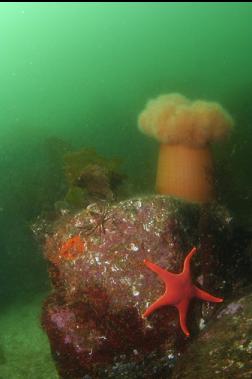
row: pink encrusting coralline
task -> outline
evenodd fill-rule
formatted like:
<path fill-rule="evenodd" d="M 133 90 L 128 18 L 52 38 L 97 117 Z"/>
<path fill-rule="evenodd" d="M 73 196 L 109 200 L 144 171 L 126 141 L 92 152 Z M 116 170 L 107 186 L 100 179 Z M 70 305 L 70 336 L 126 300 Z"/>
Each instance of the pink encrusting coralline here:
<path fill-rule="evenodd" d="M 140 130 L 147 135 L 155 138 L 160 144 L 160 150 L 156 186 L 158 192 L 162 194 L 169 194 L 181 197 L 189 201 L 206 202 L 210 201 L 214 198 L 213 179 L 213 162 L 210 147 L 211 143 L 225 139 L 230 133 L 234 123 L 232 118 L 226 110 L 218 103 L 200 100 L 192 101 L 184 96 L 174 93 L 175 94 L 162 95 L 154 99 L 147 102 L 145 109 L 141 112 L 138 118 L 138 125 Z"/>
<path fill-rule="evenodd" d="M 86 208 L 72 215 L 68 215 L 57 222 L 45 246 L 45 256 L 50 264 L 50 275 L 55 289 L 45 303 L 42 318 L 43 327 L 47 331 L 61 377 L 71 379 L 82 378 L 89 374 L 93 379 L 110 378 L 146 378 L 167 377 L 178 353 L 178 344 L 181 349 L 185 342 L 183 335 L 179 328 L 178 314 L 173 307 L 165 306 L 159 309 L 146 320 L 142 316 L 146 309 L 164 292 L 164 285 L 144 264 L 145 259 L 175 273 L 181 272 L 185 254 L 194 244 L 199 245 L 198 232 L 198 206 L 187 204 L 171 197 L 161 196 L 151 196 L 144 198 L 136 198 L 127 200 L 108 206 L 103 202 L 91 204 Z M 197 329 L 196 325 L 199 320 L 198 314 L 194 312 L 192 320 L 188 319 L 188 327 L 192 333 Z M 197 256 L 192 263 L 192 275 L 195 282 L 195 272 L 202 274 Z M 213 210 L 214 226 L 218 232 L 223 221 L 223 216 L 218 220 L 218 213 Z M 219 284 L 215 287 L 212 283 L 211 288 L 204 286 L 204 290 L 211 290 L 215 295 L 220 295 Z M 215 247 L 214 258 L 218 266 L 218 248 Z M 213 273 L 207 265 L 207 276 Z M 203 249 L 199 255 L 201 260 L 204 255 Z"/>

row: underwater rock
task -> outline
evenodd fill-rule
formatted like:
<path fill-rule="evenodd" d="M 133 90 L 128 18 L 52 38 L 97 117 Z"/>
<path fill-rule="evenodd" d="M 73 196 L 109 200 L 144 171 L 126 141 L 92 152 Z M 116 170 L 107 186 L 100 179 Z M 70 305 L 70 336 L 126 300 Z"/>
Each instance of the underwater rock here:
<path fill-rule="evenodd" d="M 252 377 L 252 293 L 237 300 L 235 300 L 222 308 L 217 314 L 207 329 L 188 349 L 177 365 L 173 372 L 172 379 L 189 379 L 232 378 L 236 378 L 247 379 Z"/>
<path fill-rule="evenodd" d="M 219 248 L 218 240 L 224 240 L 229 228 L 225 209 L 213 204 L 207 208 L 170 197 L 160 196 L 150 196 L 143 198 L 136 198 L 110 205 L 106 202 L 94 203 L 74 214 L 68 213 L 55 223 L 53 232 L 48 236 L 45 246 L 45 257 L 50 263 L 49 271 L 55 292 L 45 301 L 42 317 L 42 324 L 49 337 L 52 351 L 61 377 L 71 379 L 82 378 L 88 375 L 92 378 L 167 378 L 187 341 L 179 327 L 177 310 L 169 305 L 159 309 L 146 319 L 141 318 L 144 311 L 164 292 L 164 285 L 151 270 L 142 263 L 146 259 L 177 274 L 181 271 L 185 257 L 195 244 L 199 251 L 192 261 L 191 267 L 193 280 L 215 296 L 223 295 L 219 288 L 224 288 L 221 272 L 214 269 L 223 267 L 221 263 L 223 244 Z M 192 336 L 198 333 L 203 318 L 200 301 L 191 302 L 187 323 Z M 204 312 L 209 318 L 216 305 L 212 305 L 211 312 Z M 210 264 L 206 264 L 211 254 Z"/>

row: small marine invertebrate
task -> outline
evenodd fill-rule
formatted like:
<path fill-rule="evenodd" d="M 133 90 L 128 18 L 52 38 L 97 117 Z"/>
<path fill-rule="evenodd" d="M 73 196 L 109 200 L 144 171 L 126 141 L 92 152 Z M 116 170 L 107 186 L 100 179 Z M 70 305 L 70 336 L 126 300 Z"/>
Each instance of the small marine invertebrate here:
<path fill-rule="evenodd" d="M 71 260 L 75 259 L 84 252 L 85 247 L 85 243 L 84 242 L 79 235 L 75 235 L 67 240 L 68 241 L 64 242 L 60 248 L 59 254 L 59 258 L 62 258 L 66 260 Z"/>
<path fill-rule="evenodd" d="M 202 300 L 213 302 L 222 302 L 223 299 L 211 295 L 192 284 L 190 270 L 190 261 L 192 257 L 196 252 L 195 246 L 186 257 L 184 263 L 183 271 L 179 274 L 175 274 L 163 269 L 155 264 L 146 260 L 144 262 L 147 267 L 156 273 L 165 283 L 166 288 L 165 293 L 156 301 L 144 312 L 143 317 L 147 317 L 157 309 L 166 305 L 173 305 L 178 309 L 179 313 L 180 324 L 181 328 L 186 335 L 186 337 L 190 335 L 186 325 L 186 316 L 190 300 L 194 297 L 198 298 Z"/>
<path fill-rule="evenodd" d="M 104 203 L 100 202 L 99 204 L 95 203 L 91 204 L 86 208 L 89 216 L 88 224 L 81 226 L 81 229 L 84 230 L 85 234 L 87 235 L 94 234 L 97 230 L 100 236 L 102 235 L 100 234 L 105 234 L 106 229 L 105 228 L 105 223 L 112 218 L 112 214 L 110 210 L 109 211 L 109 207 L 108 203 L 104 202 Z"/>
<path fill-rule="evenodd" d="M 160 147 L 156 186 L 158 193 L 175 195 L 190 201 L 203 202 L 211 201 L 214 197 L 213 180 L 213 161 L 210 147 L 210 143 L 223 139 L 228 135 L 233 125 L 233 121 L 230 115 L 217 103 L 198 100 L 193 102 L 181 95 L 175 94 L 162 95 L 148 102 L 145 109 L 140 114 L 138 120 L 139 129 L 146 134 L 156 139 L 161 143 Z"/>

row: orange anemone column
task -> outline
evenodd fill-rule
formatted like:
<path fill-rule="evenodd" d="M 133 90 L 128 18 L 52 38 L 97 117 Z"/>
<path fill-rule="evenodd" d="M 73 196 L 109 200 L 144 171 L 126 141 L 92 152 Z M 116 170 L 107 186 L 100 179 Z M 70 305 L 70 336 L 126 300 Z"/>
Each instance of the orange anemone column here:
<path fill-rule="evenodd" d="M 204 203 L 212 201 L 214 198 L 214 186 L 213 171 L 214 171 L 212 154 L 210 146 L 198 147 L 198 148 L 182 145 L 160 144 L 156 183 L 156 191 L 160 194 L 164 194 L 171 195 L 182 198 L 188 201 Z"/>

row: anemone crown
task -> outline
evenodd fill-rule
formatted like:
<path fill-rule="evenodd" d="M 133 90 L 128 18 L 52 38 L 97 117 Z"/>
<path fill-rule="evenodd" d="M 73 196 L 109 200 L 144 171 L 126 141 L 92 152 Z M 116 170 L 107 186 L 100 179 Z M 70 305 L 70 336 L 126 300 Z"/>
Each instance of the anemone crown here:
<path fill-rule="evenodd" d="M 234 124 L 233 118 L 219 103 L 200 100 L 192 101 L 180 94 L 176 93 L 161 95 L 154 99 L 148 101 L 145 108 L 140 114 L 138 118 L 138 127 L 143 133 L 153 137 L 161 143 L 176 144 L 182 144 L 197 147 L 201 147 L 212 142 L 224 139 L 228 136 Z"/>

